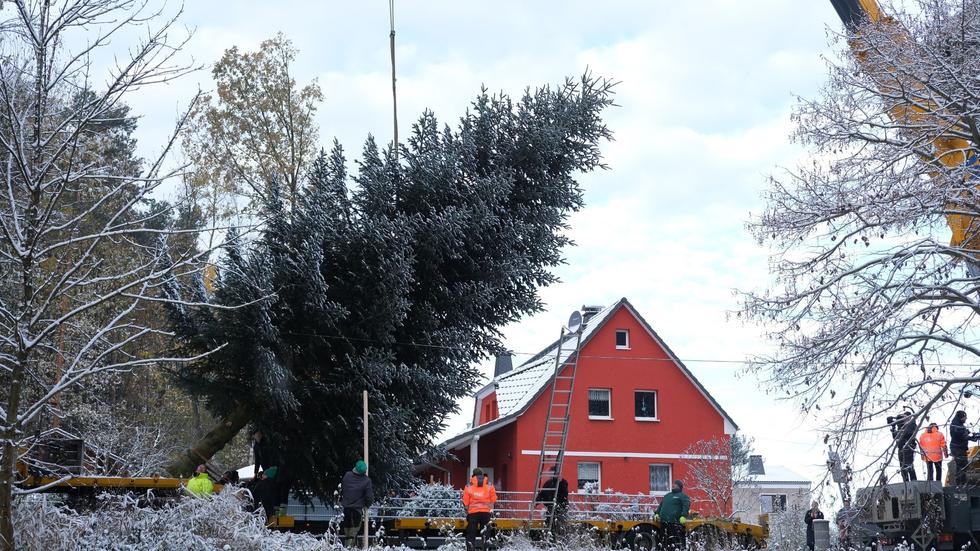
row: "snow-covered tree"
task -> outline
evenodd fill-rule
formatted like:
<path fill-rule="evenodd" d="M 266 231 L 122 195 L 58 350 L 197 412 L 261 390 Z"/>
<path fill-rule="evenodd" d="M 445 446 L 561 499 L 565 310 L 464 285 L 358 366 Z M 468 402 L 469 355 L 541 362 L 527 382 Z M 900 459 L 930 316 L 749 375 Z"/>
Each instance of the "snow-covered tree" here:
<path fill-rule="evenodd" d="M 176 245 L 196 231 L 177 225 L 179 204 L 153 206 L 148 200 L 175 171 L 165 169 L 166 144 L 160 158 L 138 166 L 119 155 L 106 154 L 113 142 L 106 126 L 130 124 L 130 117 L 122 107 L 128 94 L 139 89 L 176 78 L 189 69 L 177 60 L 182 44 L 172 19 L 155 20 L 156 12 L 143 3 L 126 0 L 6 1 L 0 14 L 0 153 L 3 178 L 0 206 L 0 458 L 0 549 L 14 549 L 11 506 L 19 475 L 16 466 L 33 427 L 50 412 L 58 400 L 90 378 L 188 358 L 159 354 L 160 347 L 146 345 L 170 335 L 162 321 L 143 314 L 164 298 L 159 288 L 178 277 L 193 277 L 199 257 L 196 249 Z M 100 52 L 132 26 L 141 28 L 140 39 L 103 71 L 95 64 Z M 129 251 L 124 260 L 113 249 Z"/>
<path fill-rule="evenodd" d="M 747 466 L 752 449 L 752 439 L 737 434 L 732 436 L 716 437 L 698 441 L 690 445 L 684 452 L 686 458 L 684 462 L 688 470 L 687 487 L 704 495 L 711 507 L 713 515 L 726 515 L 739 513 L 733 510 L 733 492 L 736 485 L 750 479 Z"/>
<path fill-rule="evenodd" d="M 469 395 L 478 380 L 477 362 L 501 348 L 500 328 L 542 308 L 537 289 L 557 280 L 552 269 L 562 261 L 567 216 L 583 205 L 576 174 L 601 167 L 599 143 L 610 135 L 600 116 L 611 101 L 610 83 L 589 77 L 539 89 L 518 100 L 481 93 L 455 129 L 441 128 L 432 112 L 417 121 L 396 165 L 390 150 L 384 152 L 369 138 L 353 178 L 347 174 L 345 156 L 339 145 L 318 157 L 295 209 L 288 211 L 277 185 L 268 201 L 262 237 L 245 248 L 229 250 L 214 300 L 248 303 L 274 292 L 276 297 L 233 312 L 175 311 L 176 325 L 192 353 L 227 343 L 226 349 L 181 373 L 189 390 L 201 393 L 224 422 L 173 465 L 176 472 L 189 470 L 199 454 L 209 456 L 250 421 L 277 443 L 292 473 L 325 494 L 360 455 L 361 391 L 369 390 L 371 411 L 371 474 L 379 481 L 410 474 L 412 459 L 427 450 L 460 399 Z"/>
<path fill-rule="evenodd" d="M 760 244 L 773 248 L 771 288 L 746 295 L 743 315 L 767 326 L 776 345 L 774 354 L 759 359 L 755 366 L 776 395 L 797 400 L 804 411 L 818 416 L 827 428 L 827 443 L 847 460 L 867 431 L 878 431 L 887 440 L 886 417 L 909 406 L 920 423 L 930 416 L 941 423 L 963 396 L 964 386 L 980 380 L 977 316 L 980 312 L 980 209 L 976 157 L 980 144 L 980 3 L 948 0 L 913 1 L 910 12 L 886 5 L 887 18 L 857 26 L 835 40 L 841 54 L 829 61 L 829 81 L 820 97 L 801 101 L 793 118 L 797 125 L 795 140 L 810 150 L 811 160 L 772 177 L 764 212 L 749 224 Z M 882 447 L 881 456 L 895 453 Z"/>

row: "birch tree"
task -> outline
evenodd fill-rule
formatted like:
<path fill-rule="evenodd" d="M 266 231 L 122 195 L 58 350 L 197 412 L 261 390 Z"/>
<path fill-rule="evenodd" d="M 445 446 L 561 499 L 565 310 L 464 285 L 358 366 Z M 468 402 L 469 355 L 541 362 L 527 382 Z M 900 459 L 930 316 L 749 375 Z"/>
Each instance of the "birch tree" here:
<path fill-rule="evenodd" d="M 775 346 L 772 354 L 759 358 L 753 367 L 769 384 L 772 393 L 797 401 L 802 409 L 826 424 L 826 443 L 846 460 L 871 436 L 888 439 L 886 417 L 908 406 L 921 424 L 928 419 L 942 423 L 960 403 L 970 385 L 980 380 L 980 349 L 977 345 L 977 316 L 980 311 L 980 195 L 977 188 L 980 100 L 980 3 L 945 0 L 914 1 L 910 13 L 886 5 L 887 18 L 833 38 L 840 55 L 828 62 L 828 81 L 819 97 L 801 101 L 794 115 L 796 141 L 809 150 L 810 160 L 773 176 L 765 196 L 766 209 L 748 225 L 758 242 L 772 250 L 773 281 L 768 289 L 746 293 L 742 316 L 765 325 Z M 883 445 L 870 457 L 866 448 L 855 470 L 885 464 L 895 450 Z"/>
<path fill-rule="evenodd" d="M 691 489 L 702 493 L 711 505 L 716 515 L 735 515 L 740 511 L 733 511 L 733 497 L 734 489 L 739 483 L 750 480 L 747 465 L 752 449 L 752 439 L 736 435 L 729 437 L 716 437 L 695 442 L 684 451 L 684 455 L 688 457 L 685 461 L 688 471 L 688 482 Z"/>
<path fill-rule="evenodd" d="M 0 549 L 14 549 L 11 509 L 12 499 L 19 491 L 16 465 L 25 450 L 27 430 L 50 412 L 51 402 L 89 379 L 164 362 L 185 362 L 194 358 L 153 355 L 142 343 L 170 335 L 165 327 L 140 313 L 163 298 L 159 288 L 178 277 L 193 278 L 201 254 L 193 248 L 175 248 L 170 243 L 194 234 L 195 229 L 178 227 L 172 212 L 180 205 L 149 209 L 146 201 L 178 171 L 165 169 L 167 152 L 177 135 L 164 145 L 160 158 L 145 163 L 137 172 L 93 154 L 101 125 L 113 121 L 127 96 L 145 87 L 170 81 L 191 69 L 177 58 L 187 37 L 175 40 L 174 19 L 163 17 L 144 2 L 129 0 L 20 0 L 4 3 L 0 16 L 0 157 L 2 164 L 2 198 L 0 204 L 0 382 Z M 114 61 L 102 72 L 94 62 L 111 43 L 131 32 L 141 37 L 126 50 L 113 43 Z M 123 247 L 135 251 L 128 263 L 106 262 L 105 251 Z"/>

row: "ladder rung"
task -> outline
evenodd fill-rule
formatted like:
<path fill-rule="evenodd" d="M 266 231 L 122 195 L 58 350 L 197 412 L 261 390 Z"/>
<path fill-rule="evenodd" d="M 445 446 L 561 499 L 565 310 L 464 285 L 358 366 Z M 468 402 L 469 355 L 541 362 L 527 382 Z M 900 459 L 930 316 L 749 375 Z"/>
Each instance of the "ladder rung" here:
<path fill-rule="evenodd" d="M 557 376 L 553 378 L 556 380 L 574 380 L 574 377 L 572 376 Z"/>
<path fill-rule="evenodd" d="M 571 393 L 571 390 L 559 390 L 557 389 L 552 391 L 555 393 L 557 393 L 566 394 Z"/>

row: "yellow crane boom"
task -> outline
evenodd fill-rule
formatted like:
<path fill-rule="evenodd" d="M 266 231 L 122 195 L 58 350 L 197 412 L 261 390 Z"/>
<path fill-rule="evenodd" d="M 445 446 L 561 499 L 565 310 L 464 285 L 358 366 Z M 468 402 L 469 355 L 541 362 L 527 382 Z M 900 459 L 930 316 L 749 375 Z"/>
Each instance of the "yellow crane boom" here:
<path fill-rule="evenodd" d="M 861 26 L 866 23 L 878 25 L 892 36 L 897 45 L 912 39 L 901 23 L 883 14 L 876 0 L 830 0 L 846 28 L 854 34 L 848 43 L 860 65 L 872 76 L 882 94 L 894 97 L 894 92 L 900 90 L 915 97 L 915 101 L 891 106 L 889 112 L 893 120 L 924 130 L 933 147 L 931 155 L 920 155 L 925 162 L 950 169 L 980 166 L 977 153 L 980 143 L 971 144 L 968 140 L 949 133 L 950 121 L 956 118 L 951 114 L 943 113 L 931 98 L 925 83 L 915 76 L 914 72 L 891 66 L 872 53 L 863 42 L 860 32 Z M 973 274 L 980 275 L 980 222 L 971 212 L 976 212 L 975 200 L 967 203 L 964 192 L 964 202 L 951 200 L 947 205 L 946 219 L 952 233 L 951 244 L 974 260 L 967 265 Z M 934 179 L 942 180 L 938 166 L 931 171 Z M 957 121 L 968 129 L 970 123 Z"/>

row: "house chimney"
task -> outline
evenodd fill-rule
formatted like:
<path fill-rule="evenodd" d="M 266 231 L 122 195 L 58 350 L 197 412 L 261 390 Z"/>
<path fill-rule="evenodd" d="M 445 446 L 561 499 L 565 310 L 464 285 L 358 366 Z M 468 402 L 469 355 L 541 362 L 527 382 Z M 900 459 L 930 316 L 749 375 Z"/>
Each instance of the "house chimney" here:
<path fill-rule="evenodd" d="M 763 459 L 761 455 L 750 455 L 749 458 L 748 474 L 751 476 L 760 475 L 765 475 L 765 471 Z"/>
<path fill-rule="evenodd" d="M 583 323 L 587 323 L 590 319 L 603 310 L 604 307 L 600 305 L 582 305 L 581 311 L 583 319 Z"/>
<path fill-rule="evenodd" d="M 494 379 L 512 370 L 513 368 L 512 353 L 506 352 L 503 354 L 497 355 L 495 360 Z"/>

